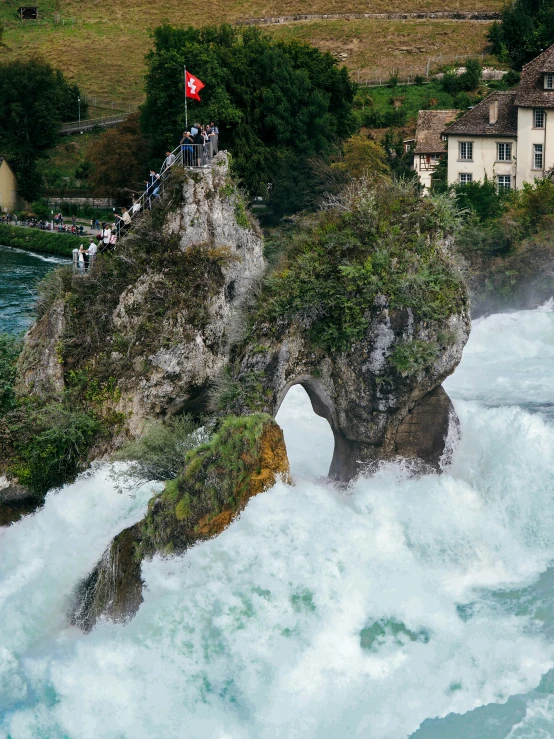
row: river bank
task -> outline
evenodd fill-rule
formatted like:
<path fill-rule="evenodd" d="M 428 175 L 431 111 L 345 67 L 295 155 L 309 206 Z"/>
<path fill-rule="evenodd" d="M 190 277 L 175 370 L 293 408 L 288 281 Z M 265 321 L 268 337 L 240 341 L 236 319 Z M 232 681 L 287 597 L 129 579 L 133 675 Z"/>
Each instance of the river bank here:
<path fill-rule="evenodd" d="M 78 248 L 81 243 L 83 243 L 85 237 L 76 236 L 72 234 L 58 233 L 17 226 L 0 225 L 0 244 L 11 247 L 47 254 L 71 257 L 73 249 Z"/>

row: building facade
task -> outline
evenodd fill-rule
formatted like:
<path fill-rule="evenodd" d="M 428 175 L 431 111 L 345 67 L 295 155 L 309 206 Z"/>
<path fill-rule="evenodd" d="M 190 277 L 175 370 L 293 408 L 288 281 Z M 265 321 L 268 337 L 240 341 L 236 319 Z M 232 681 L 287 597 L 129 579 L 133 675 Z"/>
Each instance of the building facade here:
<path fill-rule="evenodd" d="M 17 180 L 13 171 L 5 158 L 0 157 L 0 211 L 12 213 L 15 210 L 24 207 L 24 203 L 18 196 Z"/>
<path fill-rule="evenodd" d="M 458 110 L 424 110 L 419 111 L 415 138 L 412 149 L 414 154 L 413 167 L 417 174 L 425 192 L 429 191 L 432 185 L 433 174 L 441 159 L 446 156 L 446 138 L 443 134 L 444 127 L 454 119 L 459 112 Z M 408 139 L 405 143 L 411 143 Z"/>
<path fill-rule="evenodd" d="M 486 177 L 505 189 L 520 188 L 526 182 L 530 183 L 551 173 L 554 169 L 554 45 L 523 67 L 520 82 L 516 90 L 507 92 L 495 92 L 444 129 L 443 133 L 448 141 L 448 184 L 483 181 Z"/>

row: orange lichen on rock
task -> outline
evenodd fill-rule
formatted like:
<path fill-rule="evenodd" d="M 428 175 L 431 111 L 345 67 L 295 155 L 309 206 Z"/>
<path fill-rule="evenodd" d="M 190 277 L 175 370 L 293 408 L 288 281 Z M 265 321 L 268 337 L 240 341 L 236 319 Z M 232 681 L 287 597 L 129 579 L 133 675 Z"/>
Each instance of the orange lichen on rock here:
<path fill-rule="evenodd" d="M 267 490 L 274 485 L 279 475 L 286 484 L 291 484 L 290 467 L 282 430 L 275 422 L 269 422 L 265 424 L 262 436 L 260 440 L 260 448 L 257 473 L 252 473 L 249 484 L 249 497 L 256 495 Z"/>
<path fill-rule="evenodd" d="M 266 421 L 259 443 L 259 453 L 257 457 L 250 453 L 244 453 L 241 458 L 245 464 L 252 469 L 246 489 L 238 485 L 236 489 L 237 500 L 241 501 L 236 509 L 225 509 L 215 516 L 208 514 L 199 521 L 197 527 L 197 532 L 200 538 L 209 538 L 219 535 L 242 511 L 250 498 L 273 487 L 279 478 L 286 484 L 291 484 L 290 467 L 282 430 L 274 421 Z"/>

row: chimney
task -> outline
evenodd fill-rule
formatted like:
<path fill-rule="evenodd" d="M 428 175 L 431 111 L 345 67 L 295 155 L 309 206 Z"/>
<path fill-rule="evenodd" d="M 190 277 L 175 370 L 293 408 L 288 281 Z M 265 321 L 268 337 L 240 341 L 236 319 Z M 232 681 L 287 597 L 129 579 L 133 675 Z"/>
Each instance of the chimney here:
<path fill-rule="evenodd" d="M 493 125 L 497 122 L 498 118 L 498 99 L 489 102 L 489 125 Z"/>

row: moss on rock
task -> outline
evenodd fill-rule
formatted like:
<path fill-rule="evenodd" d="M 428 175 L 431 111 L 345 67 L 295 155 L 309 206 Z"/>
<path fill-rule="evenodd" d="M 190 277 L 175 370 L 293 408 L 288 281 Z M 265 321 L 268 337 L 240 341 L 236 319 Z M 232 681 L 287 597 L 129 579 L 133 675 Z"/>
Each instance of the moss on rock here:
<path fill-rule="evenodd" d="M 184 470 L 180 477 L 166 484 L 164 491 L 150 501 L 146 517 L 139 523 L 121 532 L 114 540 L 90 575 L 78 586 L 74 605 L 69 615 L 72 622 L 88 632 L 101 616 L 117 621 L 125 621 L 136 613 L 142 601 L 141 560 L 157 553 L 170 554 L 182 552 L 199 542 L 219 535 L 244 508 L 251 497 L 267 490 L 279 479 L 290 482 L 288 460 L 282 430 L 270 417 L 264 414 L 255 414 L 250 416 L 226 418 L 211 440 L 186 454 Z"/>
<path fill-rule="evenodd" d="M 282 432 L 278 425 L 267 414 L 254 414 L 246 416 L 226 418 L 210 441 L 187 454 L 183 473 L 178 479 L 167 484 L 165 490 L 150 502 L 148 514 L 141 525 L 141 552 L 148 555 L 171 547 L 171 551 L 183 551 L 198 540 L 219 533 L 242 510 L 251 497 L 271 487 L 279 475 L 289 480 L 289 466 Z"/>

